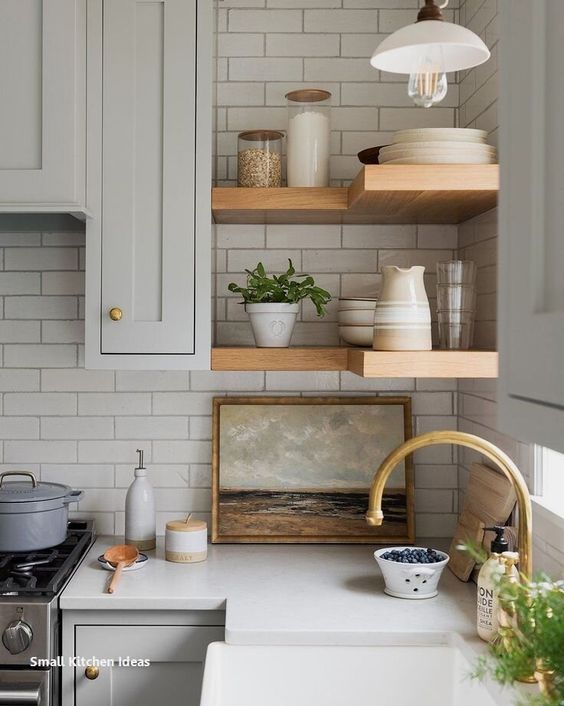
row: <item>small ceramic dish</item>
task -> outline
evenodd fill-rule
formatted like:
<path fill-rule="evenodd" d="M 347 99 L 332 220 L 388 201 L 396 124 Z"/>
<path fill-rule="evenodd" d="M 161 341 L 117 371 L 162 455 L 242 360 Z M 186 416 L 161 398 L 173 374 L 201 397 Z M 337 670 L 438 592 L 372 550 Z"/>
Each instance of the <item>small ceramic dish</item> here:
<path fill-rule="evenodd" d="M 354 325 L 352 326 L 339 326 L 339 335 L 346 343 L 357 346 L 366 347 L 372 347 L 374 330 L 372 325 L 368 326 Z"/>
<path fill-rule="evenodd" d="M 362 309 L 354 310 L 351 309 L 347 310 L 340 310 L 338 314 L 339 325 L 344 326 L 373 326 L 374 322 L 374 309 Z"/>
<path fill-rule="evenodd" d="M 377 302 L 377 298 L 370 298 L 339 298 L 339 311 L 358 310 L 374 310 Z"/>
<path fill-rule="evenodd" d="M 133 571 L 138 570 L 142 568 L 146 565 L 148 561 L 148 557 L 146 554 L 140 553 L 138 558 L 135 563 L 129 566 L 124 567 L 123 571 Z M 98 561 L 101 567 L 109 571 L 115 571 L 115 567 L 111 564 L 105 560 L 103 555 L 98 556 Z"/>
<path fill-rule="evenodd" d="M 435 597 L 438 593 L 437 587 L 443 570 L 450 560 L 449 555 L 439 550 L 435 550 L 438 555 L 445 558 L 441 561 L 433 563 L 402 563 L 383 558 L 382 555 L 391 550 L 414 549 L 427 550 L 422 547 L 408 547 L 397 546 L 379 549 L 374 552 L 374 556 L 382 572 L 385 583 L 385 593 L 393 597 L 417 600 Z"/>

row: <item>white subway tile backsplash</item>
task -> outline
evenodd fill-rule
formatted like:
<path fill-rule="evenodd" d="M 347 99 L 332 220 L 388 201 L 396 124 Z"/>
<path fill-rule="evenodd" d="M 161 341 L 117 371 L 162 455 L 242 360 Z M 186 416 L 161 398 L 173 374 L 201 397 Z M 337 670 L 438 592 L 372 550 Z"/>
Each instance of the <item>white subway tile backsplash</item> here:
<path fill-rule="evenodd" d="M 185 371 L 116 371 L 115 389 L 119 392 L 124 391 L 176 391 L 189 389 L 189 373 Z"/>
<path fill-rule="evenodd" d="M 151 484 L 155 487 L 181 488 L 189 486 L 189 464 L 157 464 L 151 463 L 147 470 L 147 475 Z M 136 464 L 132 463 L 128 464 L 117 464 L 115 471 L 115 483 L 116 487 L 127 487 L 133 482 L 134 475 L 133 471 Z"/>
<path fill-rule="evenodd" d="M 9 415 L 27 415 L 38 416 L 47 415 L 51 416 L 66 415 L 75 415 L 77 412 L 77 398 L 76 394 L 69 393 L 21 392 L 9 392 L 4 394 L 4 414 Z"/>
<path fill-rule="evenodd" d="M 77 461 L 77 442 L 73 441 L 68 441 L 27 440 L 23 441 L 4 441 L 4 463 L 72 463 Z"/>
<path fill-rule="evenodd" d="M 78 410 L 80 415 L 147 415 L 151 414 L 151 394 L 143 392 L 129 393 L 125 392 L 107 393 L 93 393 L 79 393 L 78 398 Z"/>
<path fill-rule="evenodd" d="M 57 417 L 43 417 L 41 424 L 41 439 L 109 439 L 114 437 L 114 420 L 110 417 L 80 417 L 76 416 L 72 417 L 59 416 Z"/>
<path fill-rule="evenodd" d="M 138 457 L 136 451 L 141 447 L 144 451 L 144 462 L 151 463 L 153 456 L 150 443 L 143 444 L 138 440 L 80 440 L 78 443 L 78 461 L 81 463 L 107 463 L 110 458 L 113 463 L 136 463 Z"/>
<path fill-rule="evenodd" d="M 309 10 L 307 8 L 304 12 L 304 29 L 306 33 L 319 32 L 331 33 L 332 32 L 341 34 L 350 32 L 363 33 L 376 33 L 378 25 L 378 10 L 372 9 L 368 10 L 360 9 L 335 9 L 330 12 L 315 9 Z"/>
<path fill-rule="evenodd" d="M 239 34 L 222 32 L 218 34 L 218 57 L 243 57 L 264 56 L 264 52 L 265 38 L 263 34 L 243 33 Z"/>
<path fill-rule="evenodd" d="M 4 343 L 28 343 L 39 342 L 41 339 L 41 323 L 38 321 L 20 321 L 0 320 L 0 340 Z"/>
<path fill-rule="evenodd" d="M 88 488 L 100 488 L 113 487 L 114 483 L 114 467 L 110 464 L 77 464 L 67 465 L 66 464 L 41 464 L 41 477 L 42 481 L 63 483 L 77 489 Z M 97 526 L 97 531 L 100 532 L 100 528 Z"/>
<path fill-rule="evenodd" d="M 21 247 L 17 248 L 5 248 L 4 270 L 8 271 L 12 270 L 23 271 L 66 270 L 74 270 L 78 269 L 78 252 L 76 248 L 54 248 Z"/>
<path fill-rule="evenodd" d="M 302 32 L 302 10 L 284 9 L 252 10 L 240 9 L 229 10 L 228 21 L 228 26 L 229 32 L 238 32 L 251 33 L 255 32 L 264 33 L 287 32 Z"/>
<path fill-rule="evenodd" d="M 288 34 L 266 34 L 266 56 L 285 57 L 285 56 L 298 57 L 338 57 L 340 46 L 339 35 L 335 34 L 308 34 L 304 35 Z"/>
<path fill-rule="evenodd" d="M 188 438 L 188 430 L 189 426 L 188 417 L 174 416 L 148 416 L 146 417 L 136 416 L 126 417 L 116 417 L 115 422 L 115 437 L 118 439 L 138 439 L 142 440 L 163 439 L 184 439 Z"/>
<path fill-rule="evenodd" d="M 300 58 L 229 58 L 228 76 L 230 81 L 269 81 L 286 80 L 301 81 L 303 77 L 303 60 Z M 226 77 L 221 80 L 226 80 Z"/>
<path fill-rule="evenodd" d="M 159 463 L 207 463 L 211 457 L 211 443 L 207 441 L 193 440 L 186 441 L 179 440 L 175 441 L 157 441 L 153 442 L 153 450 L 154 460 Z"/>
<path fill-rule="evenodd" d="M 0 418 L 0 439 L 39 439 L 39 421 L 37 418 L 25 417 L 12 417 L 4 416 Z"/>
<path fill-rule="evenodd" d="M 337 225 L 305 225 L 298 228 L 293 226 L 281 225 L 267 225 L 266 240 L 267 248 L 277 249 L 292 248 L 339 248 L 341 244 L 341 227 Z"/>
<path fill-rule="evenodd" d="M 378 80 L 378 73 L 365 59 L 353 58 L 304 58 L 304 81 L 339 81 L 343 82 L 356 81 L 374 82 Z"/>
<path fill-rule="evenodd" d="M 82 368 L 76 369 L 57 370 L 49 369 L 41 370 L 41 389 L 46 392 L 55 391 L 114 391 L 114 372 L 103 370 L 86 370 Z"/>
<path fill-rule="evenodd" d="M 164 393 L 154 393 L 153 398 L 153 414 L 160 415 L 204 415 L 210 413 L 212 406 L 212 402 L 214 395 L 209 393 L 162 392 Z"/>
<path fill-rule="evenodd" d="M 75 366 L 77 361 L 77 353 L 75 345 L 55 344 L 44 345 L 32 344 L 9 344 L 4 346 L 4 364 L 6 367 L 31 368 L 52 367 L 63 368 L 69 368 Z"/>
<path fill-rule="evenodd" d="M 23 391 L 38 391 L 40 387 L 40 372 L 37 370 L 17 370 L 4 368 L 6 369 L 0 369 L 0 392 Z"/>
<path fill-rule="evenodd" d="M 41 290 L 41 274 L 36 272 L 0 272 L 0 295 L 10 295 L 39 294 Z"/>

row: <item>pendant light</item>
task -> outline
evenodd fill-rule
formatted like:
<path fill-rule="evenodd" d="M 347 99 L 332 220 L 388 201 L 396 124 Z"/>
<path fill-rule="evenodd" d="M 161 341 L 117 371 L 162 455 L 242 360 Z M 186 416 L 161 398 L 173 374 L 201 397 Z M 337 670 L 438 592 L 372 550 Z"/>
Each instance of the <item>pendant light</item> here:
<path fill-rule="evenodd" d="M 490 56 L 490 52 L 485 44 L 475 33 L 464 27 L 444 20 L 441 10 L 448 4 L 448 0 L 440 7 L 432 0 L 425 0 L 425 5 L 420 10 L 415 23 L 401 28 L 384 39 L 373 53 L 370 62 L 373 67 L 387 72 L 409 74 L 408 93 L 416 104 L 423 107 L 430 107 L 444 99 L 447 92 L 447 82 L 446 73 L 470 68 L 486 62 Z"/>

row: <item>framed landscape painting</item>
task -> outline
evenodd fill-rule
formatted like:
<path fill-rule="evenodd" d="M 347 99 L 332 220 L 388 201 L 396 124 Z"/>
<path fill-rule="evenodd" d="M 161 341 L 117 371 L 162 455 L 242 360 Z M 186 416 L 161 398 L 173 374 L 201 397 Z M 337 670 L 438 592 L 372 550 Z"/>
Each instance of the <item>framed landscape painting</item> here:
<path fill-rule="evenodd" d="M 379 527 L 370 527 L 365 520 L 369 490 L 374 474 L 385 457 L 411 435 L 411 403 L 409 397 L 244 397 L 214 399 L 213 417 L 212 506 L 212 541 L 217 543 L 405 543 L 414 541 L 413 473 L 410 459 L 399 465 L 391 475 L 383 499 L 384 523 Z"/>

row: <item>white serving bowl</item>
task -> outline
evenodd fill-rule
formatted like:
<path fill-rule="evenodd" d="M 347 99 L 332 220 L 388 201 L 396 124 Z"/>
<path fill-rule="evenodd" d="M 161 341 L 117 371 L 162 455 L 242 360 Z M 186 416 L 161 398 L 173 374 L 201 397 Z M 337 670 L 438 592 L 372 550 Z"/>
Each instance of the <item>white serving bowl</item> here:
<path fill-rule="evenodd" d="M 374 310 L 377 302 L 377 298 L 339 298 L 339 311 L 354 310 Z"/>
<path fill-rule="evenodd" d="M 373 326 L 361 326 L 357 325 L 355 326 L 339 326 L 339 335 L 347 344 L 364 347 L 371 347 L 373 340 Z"/>
<path fill-rule="evenodd" d="M 393 597 L 417 600 L 431 598 L 439 594 L 437 589 L 440 577 L 450 558 L 448 554 L 439 550 L 434 550 L 444 557 L 443 561 L 426 564 L 422 563 L 416 564 L 402 563 L 381 558 L 383 554 L 394 549 L 401 550 L 406 548 L 426 550 L 424 547 L 409 547 L 397 546 L 375 550 L 374 556 L 383 574 L 385 583 L 385 593 Z"/>
<path fill-rule="evenodd" d="M 340 310 L 338 314 L 339 324 L 342 326 L 373 326 L 375 310 L 373 309 L 350 309 L 346 310 Z"/>

